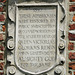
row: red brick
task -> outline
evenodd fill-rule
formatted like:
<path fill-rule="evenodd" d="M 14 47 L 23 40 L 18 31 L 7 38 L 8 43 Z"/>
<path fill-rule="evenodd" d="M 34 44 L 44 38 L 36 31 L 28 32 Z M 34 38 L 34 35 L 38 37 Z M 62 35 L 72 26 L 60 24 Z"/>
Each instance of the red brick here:
<path fill-rule="evenodd" d="M 70 5 L 69 11 L 72 12 L 70 11 L 75 11 L 75 5 Z"/>
<path fill-rule="evenodd" d="M 2 27 L 2 31 L 5 32 L 6 28 L 4 24 Z"/>
<path fill-rule="evenodd" d="M 70 52 L 69 55 L 69 59 L 71 60 L 75 60 L 75 53 Z"/>
<path fill-rule="evenodd" d="M 0 45 L 0 50 L 3 51 L 4 51 L 4 46 L 2 45 Z"/>
<path fill-rule="evenodd" d="M 2 53 L 0 53 L 0 60 L 3 60 L 4 58 L 4 54 Z"/>
<path fill-rule="evenodd" d="M 69 74 L 72 75 L 72 74 L 73 73 Z"/>
<path fill-rule="evenodd" d="M 4 21 L 5 19 L 4 15 L 2 13 L 0 16 L 0 21 Z"/>
<path fill-rule="evenodd" d="M 72 75 L 72 74 L 73 73 L 69 74 Z"/>
<path fill-rule="evenodd" d="M 0 70 L 3 70 L 4 66 L 4 63 L 0 63 Z"/>
<path fill-rule="evenodd" d="M 69 40 L 75 41 L 75 34 L 69 33 L 68 32 L 68 36 Z"/>
<path fill-rule="evenodd" d="M 72 75 L 72 73 L 69 74 Z"/>
<path fill-rule="evenodd" d="M 73 75 L 75 75 L 75 72 L 73 72 Z M 72 72 L 69 74 L 72 75 Z"/>
<path fill-rule="evenodd" d="M 0 75 L 4 75 L 4 73 L 2 72 L 0 72 Z"/>
<path fill-rule="evenodd" d="M 0 41 L 4 40 L 3 39 L 3 34 L 0 34 Z"/>
<path fill-rule="evenodd" d="M 72 19 L 75 23 L 75 13 Z"/>
<path fill-rule="evenodd" d="M 75 62 L 70 62 L 69 64 L 69 68 L 73 70 L 75 70 Z"/>
<path fill-rule="evenodd" d="M 74 74 L 75 75 L 75 71 Z"/>
<path fill-rule="evenodd" d="M 74 43 L 69 42 L 68 46 L 68 50 L 74 50 Z"/>
<path fill-rule="evenodd" d="M 0 0 L 0 2 L 6 2 L 6 0 Z"/>
<path fill-rule="evenodd" d="M 3 7 L 0 7 L 0 12 L 3 12 Z"/>
<path fill-rule="evenodd" d="M 68 71 L 69 74 L 72 75 L 72 71 Z"/>
<path fill-rule="evenodd" d="M 70 29 L 70 30 L 74 30 L 75 28 L 75 24 L 71 24 L 73 25 L 69 25 Z"/>
<path fill-rule="evenodd" d="M 74 2 L 75 0 L 69 0 L 70 2 Z"/>

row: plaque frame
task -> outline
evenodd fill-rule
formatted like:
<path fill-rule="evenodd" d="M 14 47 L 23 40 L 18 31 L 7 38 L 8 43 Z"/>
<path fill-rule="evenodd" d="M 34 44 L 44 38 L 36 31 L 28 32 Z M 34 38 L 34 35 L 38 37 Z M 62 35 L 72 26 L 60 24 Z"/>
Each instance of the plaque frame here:
<path fill-rule="evenodd" d="M 57 17 L 59 17 L 59 5 L 58 3 L 53 3 L 51 4 L 47 3 L 41 4 L 43 3 L 39 4 L 41 3 L 37 4 L 39 3 L 35 4 L 37 3 L 33 4 L 25 4 L 21 3 L 23 4 L 15 4 L 15 9 L 16 13 L 19 13 L 18 12 L 18 7 L 22 6 L 26 7 L 31 6 L 29 7 L 35 6 L 39 7 L 39 6 L 43 7 L 48 6 L 56 6 L 57 7 L 56 10 L 57 8 L 56 13 L 57 11 L 56 16 L 56 44 L 55 43 L 56 47 L 56 56 L 55 54 L 56 58 L 55 57 L 56 61 L 55 59 L 56 62 L 53 66 L 48 69 L 44 71 L 38 72 L 37 73 L 35 72 L 36 73 L 28 71 L 23 69 L 19 66 L 17 60 L 16 62 L 17 56 L 17 49 L 16 51 L 17 45 L 17 40 L 14 41 L 16 41 L 15 54 L 15 58 L 14 58 L 16 66 L 17 66 L 17 68 L 25 73 L 33 74 L 36 75 L 34 74 L 38 75 L 36 74 L 41 74 L 49 71 L 56 67 L 59 63 L 58 64 L 58 59 L 56 59 L 60 57 L 58 56 L 59 54 L 58 45 L 59 47 L 59 37 L 58 39 L 59 33 L 58 34 L 59 30 L 59 18 L 58 19 Z M 18 26 L 17 27 L 18 23 L 18 19 L 17 21 L 18 17 L 17 18 L 18 14 L 17 14 L 16 15 L 16 20 L 15 18 L 16 22 L 15 20 L 16 26 L 15 31 L 17 32 Z M 17 35 L 15 35 L 16 40 L 17 39 Z M 17 33 L 16 33 L 16 34 L 17 34 Z"/>

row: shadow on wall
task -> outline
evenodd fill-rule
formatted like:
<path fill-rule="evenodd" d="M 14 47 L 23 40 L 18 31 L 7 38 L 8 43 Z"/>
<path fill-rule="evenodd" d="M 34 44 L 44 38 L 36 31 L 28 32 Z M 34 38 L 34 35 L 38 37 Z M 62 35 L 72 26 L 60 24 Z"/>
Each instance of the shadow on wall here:
<path fill-rule="evenodd" d="M 56 2 L 58 0 L 26 0 L 27 2 L 30 1 L 34 1 L 37 2 L 35 1 L 42 2 Z M 24 1 L 25 0 L 23 0 L 23 1 Z"/>
<path fill-rule="evenodd" d="M 32 2 L 30 1 L 39 2 L 50 2 L 51 3 L 61 1 L 62 2 L 64 0 L 16 0 L 17 3 L 23 2 L 27 1 L 25 2 Z"/>
<path fill-rule="evenodd" d="M 52 3 L 59 2 L 57 1 L 63 2 L 63 0 L 8 0 L 9 5 L 14 5 L 16 1 L 16 3 L 17 3 L 30 2 L 32 1 L 37 2 L 43 2 Z"/>

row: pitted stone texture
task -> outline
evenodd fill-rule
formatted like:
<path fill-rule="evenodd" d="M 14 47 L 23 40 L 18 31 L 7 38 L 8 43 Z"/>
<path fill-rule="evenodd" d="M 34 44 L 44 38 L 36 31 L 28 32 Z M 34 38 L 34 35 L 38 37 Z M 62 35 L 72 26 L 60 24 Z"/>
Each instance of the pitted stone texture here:
<path fill-rule="evenodd" d="M 9 38 L 10 36 L 14 38 L 14 30 L 15 28 L 13 23 L 11 24 L 10 22 L 8 25 L 8 34 Z"/>
<path fill-rule="evenodd" d="M 9 39 L 7 43 L 8 50 L 9 49 L 11 50 L 14 49 L 14 40 L 13 39 Z"/>
<path fill-rule="evenodd" d="M 58 2 L 63 2 L 63 0 L 9 0 L 9 5 L 15 5 L 15 3 L 19 4 L 17 3 L 29 2 L 36 2 L 34 3 L 41 2 L 45 2 L 50 3 L 54 3 L 60 1 Z"/>
<path fill-rule="evenodd" d="M 59 58 L 59 64 L 62 65 L 65 63 L 65 58 L 61 56 Z"/>
<path fill-rule="evenodd" d="M 54 2 L 57 2 L 59 0 L 16 0 L 17 3 L 28 2 L 34 1 L 35 2 L 52 2 L 50 3 Z M 62 1 L 63 0 L 61 0 L 61 1 Z"/>
<path fill-rule="evenodd" d="M 8 4 L 12 6 L 13 5 L 14 5 L 16 0 L 9 0 Z"/>
<path fill-rule="evenodd" d="M 16 68 L 14 66 L 10 66 L 9 73 L 10 74 L 12 75 L 16 73 Z"/>
<path fill-rule="evenodd" d="M 60 42 L 59 45 L 59 50 L 61 50 L 61 53 L 65 48 L 65 42 Z"/>
<path fill-rule="evenodd" d="M 10 62 L 11 65 L 14 65 L 14 55 L 12 54 L 8 55 L 7 56 L 7 61 Z"/>
<path fill-rule="evenodd" d="M 34 7 L 29 7 L 31 6 L 25 7 L 18 7 L 17 16 L 18 14 L 16 21 L 17 21 L 16 30 L 16 47 L 15 54 L 16 52 L 15 59 L 16 57 L 15 61 L 17 65 L 19 68 L 20 69 L 25 72 L 27 72 L 33 74 L 38 74 L 43 73 L 44 70 L 45 72 L 53 67 L 56 63 L 55 62 L 55 58 L 57 57 L 56 50 L 57 52 L 56 47 L 56 34 L 57 30 L 56 32 L 57 24 L 56 25 L 57 18 L 56 20 L 57 16 L 56 18 L 57 13 L 56 8 L 58 7 L 54 6 L 50 5 L 52 6 L 42 7 L 44 6 Z"/>
<path fill-rule="evenodd" d="M 56 67 L 54 72 L 55 74 L 53 75 L 63 75 L 64 68 L 60 66 Z"/>
<path fill-rule="evenodd" d="M 10 6 L 9 4 L 8 8 L 8 12 L 9 10 L 8 14 L 11 21 L 15 22 L 15 5 Z"/>
<path fill-rule="evenodd" d="M 52 1 L 52 2 L 55 1 L 53 2 L 59 1 L 57 0 L 9 0 L 9 3 L 14 9 L 15 5 L 15 1 L 17 3 L 21 3 L 28 2 L 28 3 L 32 1 L 36 3 L 36 2 L 40 3 L 38 2 L 48 2 L 48 3 Z M 18 69 L 17 70 L 15 74 L 16 75 L 29 75 L 31 74 L 26 74 Z M 13 19 L 14 15 L 15 14 L 11 12 L 9 11 L 8 11 L 10 15 L 10 16 L 11 17 L 9 17 L 12 23 L 12 21 L 15 22 L 15 21 L 14 17 Z M 10 25 L 9 35 L 12 36 L 14 35 L 14 33 L 12 29 L 15 29 L 11 27 L 13 25 Z M 54 75 L 54 68 L 52 71 L 51 70 L 49 74 L 46 75 Z M 9 60 L 13 61 L 14 59 L 16 57 L 12 58 L 10 57 L 11 55 L 7 57 L 8 59 Z M 12 12 L 17 12 L 15 10 Z M 60 1 L 62 1 L 62 0 L 58 0 Z M 11 15 L 13 14 L 13 15 L 12 17 Z M 8 69 L 10 66 L 7 68 Z M 41 74 L 44 75 L 46 74 Z M 12 51 L 14 51 L 13 49 Z M 36 63 L 35 61 L 34 63 Z M 8 73 L 7 75 L 9 75 Z M 9 8 L 10 10 L 10 7 Z M 11 10 L 12 10 L 12 9 L 11 8 Z M 8 26 L 8 28 L 9 28 L 9 27 Z M 8 57 L 9 57 L 10 58 L 8 58 Z M 38 69 L 39 69 L 39 68 L 38 67 Z M 65 74 L 64 73 L 64 75 L 65 75 Z M 13 59 L 13 60 L 12 60 L 12 59 Z"/>

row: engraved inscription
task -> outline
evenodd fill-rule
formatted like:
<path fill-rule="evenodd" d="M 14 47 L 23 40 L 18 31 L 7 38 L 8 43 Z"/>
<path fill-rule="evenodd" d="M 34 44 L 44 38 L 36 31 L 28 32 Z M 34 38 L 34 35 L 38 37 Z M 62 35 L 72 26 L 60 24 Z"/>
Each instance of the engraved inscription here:
<path fill-rule="evenodd" d="M 17 32 L 16 37 L 17 37 L 16 42 L 16 46 L 17 58 L 16 60 L 18 65 L 21 69 L 35 73 L 37 73 L 48 69 L 53 66 L 54 63 L 55 65 L 56 51 L 56 39 L 57 41 L 56 37 L 57 39 L 56 30 L 57 25 L 56 22 L 57 24 L 56 20 L 57 8 L 56 6 L 41 7 L 43 6 L 32 7 L 26 6 L 28 7 L 18 7 L 18 14 L 17 12 L 18 16 L 17 21 L 18 22 L 16 26 L 16 34 Z"/>

